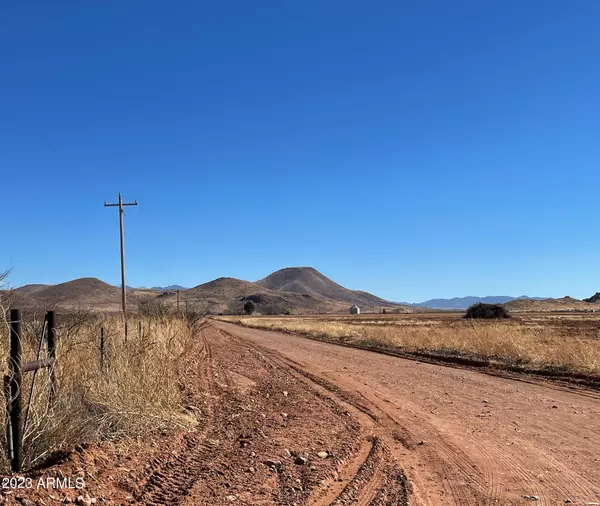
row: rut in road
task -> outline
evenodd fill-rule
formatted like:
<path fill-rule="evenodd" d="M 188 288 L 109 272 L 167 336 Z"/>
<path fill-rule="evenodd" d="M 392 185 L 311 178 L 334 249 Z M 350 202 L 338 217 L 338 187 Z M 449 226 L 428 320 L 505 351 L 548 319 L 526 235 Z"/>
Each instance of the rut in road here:
<path fill-rule="evenodd" d="M 288 334 L 245 328 L 222 322 L 212 322 L 215 327 L 259 349 L 266 355 L 293 369 L 297 374 L 327 390 L 342 402 L 349 402 L 363 414 L 362 424 L 371 423 L 373 433 L 387 448 L 396 462 L 402 465 L 412 486 L 411 505 L 523 505 L 525 496 L 539 496 L 535 504 L 552 506 L 570 501 L 581 504 L 600 501 L 600 442 L 596 436 L 600 417 L 600 395 L 588 390 L 559 387 L 538 382 L 517 381 L 453 367 L 434 365 L 334 345 Z"/>

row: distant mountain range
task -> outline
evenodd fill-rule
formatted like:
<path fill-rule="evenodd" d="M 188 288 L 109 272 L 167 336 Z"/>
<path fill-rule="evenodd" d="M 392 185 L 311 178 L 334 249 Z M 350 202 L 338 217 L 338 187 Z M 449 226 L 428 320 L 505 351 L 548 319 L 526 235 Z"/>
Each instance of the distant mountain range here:
<path fill-rule="evenodd" d="M 491 296 L 479 297 L 475 296 L 457 297 L 449 299 L 432 299 L 419 303 L 413 304 L 411 305 L 434 309 L 452 309 L 461 310 L 466 309 L 472 305 L 478 303 L 502 304 L 517 300 L 543 300 L 546 298 L 540 297 L 529 297 L 524 295 L 519 297 L 503 296 Z"/>
<path fill-rule="evenodd" d="M 176 285 L 160 286 L 154 286 L 149 288 L 145 287 L 134 287 L 126 285 L 127 290 L 143 290 L 166 291 L 187 290 L 188 288 L 180 285 L 174 284 Z M 120 288 L 122 286 L 120 285 L 114 285 Z"/>
<path fill-rule="evenodd" d="M 174 284 L 176 285 L 163 286 L 163 287 L 159 286 L 155 286 L 151 288 L 152 290 L 161 291 L 171 291 L 182 290 L 186 290 L 189 288 L 180 285 Z"/>

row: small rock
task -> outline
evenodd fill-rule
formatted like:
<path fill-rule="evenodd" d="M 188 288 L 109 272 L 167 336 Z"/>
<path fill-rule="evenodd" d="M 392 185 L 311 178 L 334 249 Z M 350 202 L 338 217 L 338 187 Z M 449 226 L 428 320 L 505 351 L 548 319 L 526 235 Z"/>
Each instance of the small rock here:
<path fill-rule="evenodd" d="M 321 451 L 317 453 L 317 456 L 322 459 L 329 457 L 329 453 L 326 451 Z"/>
<path fill-rule="evenodd" d="M 288 396 L 288 392 L 287 391 L 283 391 L 283 394 L 286 398 Z"/>
<path fill-rule="evenodd" d="M 488 404 L 490 402 L 486 399 L 484 399 L 483 398 L 482 403 Z"/>
<path fill-rule="evenodd" d="M 262 463 L 269 467 L 273 468 L 277 468 L 276 469 L 282 466 L 282 462 L 278 460 L 268 459 Z"/>
<path fill-rule="evenodd" d="M 283 453 L 285 458 L 290 458 L 292 456 L 290 451 L 288 449 L 284 449 Z"/>
<path fill-rule="evenodd" d="M 87 506 L 91 506 L 92 502 L 92 500 L 88 493 L 85 496 L 81 495 L 77 497 L 76 504 L 81 505 Z"/>
<path fill-rule="evenodd" d="M 558 409 L 558 406 L 556 405 L 552 405 L 552 409 Z"/>
<path fill-rule="evenodd" d="M 426 441 L 423 440 L 417 443 L 418 445 L 422 445 L 426 444 Z"/>
<path fill-rule="evenodd" d="M 257 470 L 253 467 L 249 467 L 247 470 L 247 472 L 253 473 Z"/>
<path fill-rule="evenodd" d="M 305 465 L 308 463 L 308 459 L 304 457 L 299 456 L 295 458 L 294 463 L 297 465 Z"/>
<path fill-rule="evenodd" d="M 288 416 L 288 413 L 283 412 L 282 414 L 281 412 L 281 416 L 284 418 L 288 418 L 289 414 Z"/>
<path fill-rule="evenodd" d="M 565 499 L 564 503 L 567 504 L 571 504 L 573 501 L 569 499 Z"/>
<path fill-rule="evenodd" d="M 35 506 L 35 504 L 33 501 L 20 497 L 17 496 L 16 499 L 21 505 L 26 506 Z"/>
<path fill-rule="evenodd" d="M 537 501 L 539 500 L 539 496 L 535 495 L 523 495 L 523 498 L 527 500 L 533 501 Z"/>
<path fill-rule="evenodd" d="M 232 494 L 233 495 L 229 495 L 226 497 L 228 501 L 233 502 L 237 500 L 237 496 Z"/>

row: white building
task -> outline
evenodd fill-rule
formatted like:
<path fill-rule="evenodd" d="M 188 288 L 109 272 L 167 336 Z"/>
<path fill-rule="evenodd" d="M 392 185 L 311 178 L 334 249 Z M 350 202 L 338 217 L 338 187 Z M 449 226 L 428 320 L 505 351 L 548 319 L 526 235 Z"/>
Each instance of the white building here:
<path fill-rule="evenodd" d="M 354 305 L 350 307 L 350 314 L 360 315 L 360 307 L 356 305 Z"/>

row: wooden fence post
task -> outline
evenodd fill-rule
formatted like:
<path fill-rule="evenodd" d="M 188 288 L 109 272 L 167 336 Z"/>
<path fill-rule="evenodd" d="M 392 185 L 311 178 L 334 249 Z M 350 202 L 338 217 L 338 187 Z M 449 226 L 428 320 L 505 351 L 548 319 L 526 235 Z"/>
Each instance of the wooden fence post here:
<path fill-rule="evenodd" d="M 11 309 L 10 316 L 11 320 L 10 337 L 10 360 L 9 364 L 10 372 L 10 396 L 11 402 L 10 409 L 10 420 L 12 435 L 12 449 L 11 468 L 13 472 L 20 472 L 22 460 L 22 428 L 21 423 L 22 397 L 21 393 L 22 389 L 21 352 L 21 311 L 17 309 Z"/>
<path fill-rule="evenodd" d="M 11 389 L 11 379 L 9 375 L 4 375 L 3 379 L 4 383 L 3 385 L 4 389 L 6 416 L 6 426 L 7 456 L 11 462 L 13 458 L 13 442 L 12 437 L 11 414 L 12 410 Z"/>
<path fill-rule="evenodd" d="M 105 362 L 105 332 L 104 327 L 100 327 L 100 368 L 101 372 L 104 372 Z"/>
<path fill-rule="evenodd" d="M 56 380 L 54 368 L 54 363 L 56 356 L 56 326 L 55 311 L 48 311 L 46 315 L 47 323 L 47 335 L 48 357 L 51 362 L 49 366 L 50 388 L 50 404 L 53 404 L 56 393 Z"/>

